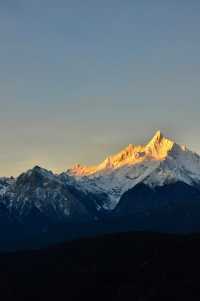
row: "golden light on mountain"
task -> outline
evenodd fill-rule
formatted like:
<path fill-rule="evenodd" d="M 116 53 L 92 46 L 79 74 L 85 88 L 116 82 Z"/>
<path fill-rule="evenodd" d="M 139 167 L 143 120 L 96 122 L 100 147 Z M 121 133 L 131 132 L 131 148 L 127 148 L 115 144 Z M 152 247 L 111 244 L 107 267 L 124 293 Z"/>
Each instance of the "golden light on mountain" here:
<path fill-rule="evenodd" d="M 130 144 L 124 149 L 118 153 L 105 159 L 103 162 L 98 165 L 94 166 L 82 166 L 79 164 L 76 165 L 70 170 L 71 174 L 78 176 L 86 176 L 94 174 L 107 169 L 116 169 L 122 167 L 126 165 L 132 165 L 140 163 L 146 160 L 155 160 L 159 161 L 165 159 L 167 155 L 172 149 L 175 143 L 171 139 L 165 138 L 161 132 L 157 131 L 151 140 L 147 144 L 143 145 L 134 145 Z"/>

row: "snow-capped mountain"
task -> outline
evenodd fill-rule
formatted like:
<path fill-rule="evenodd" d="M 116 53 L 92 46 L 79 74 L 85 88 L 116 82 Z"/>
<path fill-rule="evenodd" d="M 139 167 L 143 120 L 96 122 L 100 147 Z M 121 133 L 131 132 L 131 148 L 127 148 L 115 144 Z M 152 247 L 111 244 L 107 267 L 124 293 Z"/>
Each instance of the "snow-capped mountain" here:
<path fill-rule="evenodd" d="M 114 210 L 125 193 L 142 183 L 150 187 L 160 187 L 174 183 L 181 182 L 191 186 L 200 186 L 200 156 L 186 148 L 165 137 L 158 131 L 148 143 L 144 145 L 129 145 L 117 154 L 106 158 L 100 165 L 90 167 L 77 165 L 66 172 L 58 175 L 37 166 L 21 175 L 17 178 L 0 178 L 0 204 L 12 215 L 16 218 L 21 219 L 32 214 L 43 215 L 54 221 L 64 221 L 70 218 L 87 219 L 94 219 L 104 211 L 108 212 Z"/>
<path fill-rule="evenodd" d="M 56 223 L 70 221 L 68 220 L 88 221 L 93 219 L 94 215 L 92 210 L 95 206 L 92 199 L 89 204 L 87 204 L 89 196 L 79 191 L 68 182 L 61 179 L 63 178 L 36 165 L 34 168 L 22 174 L 16 179 L 2 179 L 0 182 L 0 203 L 7 212 L 10 219 L 21 223 L 28 222 L 34 220 L 42 223 L 51 222 Z"/>
<path fill-rule="evenodd" d="M 90 167 L 77 165 L 68 171 L 68 174 L 75 177 L 78 186 L 82 188 L 84 191 L 93 192 L 105 192 L 109 197 L 110 201 L 103 205 L 105 209 L 114 209 L 124 193 L 138 184 L 143 183 L 151 187 L 160 186 L 171 183 L 179 182 L 183 182 L 190 185 L 200 185 L 200 156 L 186 148 L 186 146 L 182 146 L 167 138 L 158 130 L 151 140 L 145 145 L 128 145 L 127 147 L 117 154 L 107 158 L 99 165 Z"/>
<path fill-rule="evenodd" d="M 165 137 L 158 131 L 146 145 L 129 145 L 117 154 L 107 158 L 99 165 L 90 167 L 78 165 L 61 174 L 57 174 L 37 166 L 25 172 L 16 178 L 0 178 L 0 248 L 6 242 L 15 244 L 15 240 L 22 241 L 39 236 L 50 228 L 57 228 L 41 239 L 48 237 L 48 242 L 58 241 L 59 237 L 63 239 L 92 235 L 109 232 L 135 230 L 135 229 L 144 230 L 182 232 L 200 231 L 200 156 L 186 148 Z"/>

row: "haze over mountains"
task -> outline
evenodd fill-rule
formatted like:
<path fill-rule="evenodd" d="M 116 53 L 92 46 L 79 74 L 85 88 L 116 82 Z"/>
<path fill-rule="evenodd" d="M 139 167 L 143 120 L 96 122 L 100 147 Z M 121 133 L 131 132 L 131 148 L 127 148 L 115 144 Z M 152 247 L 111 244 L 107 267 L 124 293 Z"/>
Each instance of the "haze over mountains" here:
<path fill-rule="evenodd" d="M 68 229 L 64 239 L 71 238 L 74 232 L 74 237 L 92 235 L 99 233 L 133 230 L 146 230 L 170 232 L 191 232 L 200 231 L 200 223 L 199 219 L 200 209 L 200 156 L 186 148 L 165 137 L 159 130 L 146 145 L 129 145 L 117 154 L 106 158 L 100 165 L 90 167 L 77 165 L 65 172 L 58 175 L 37 166 L 15 178 L 0 178 L 0 221 L 2 232 L 1 238 L 5 244 L 12 242 L 14 236 L 16 241 L 26 240 L 48 232 L 50 228 L 59 226 L 59 231 Z M 55 231 L 49 240 L 53 242 L 58 233 Z"/>

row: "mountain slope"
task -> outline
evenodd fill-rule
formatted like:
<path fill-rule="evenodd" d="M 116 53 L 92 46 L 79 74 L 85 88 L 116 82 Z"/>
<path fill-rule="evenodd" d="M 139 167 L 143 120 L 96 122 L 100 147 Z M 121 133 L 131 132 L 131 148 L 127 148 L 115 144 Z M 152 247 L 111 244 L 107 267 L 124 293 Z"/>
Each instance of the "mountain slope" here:
<path fill-rule="evenodd" d="M 175 233 L 192 233 L 200 231 L 200 221 L 199 217 L 200 209 L 200 186 L 191 186 L 182 182 L 177 182 L 161 186 L 151 187 L 143 183 L 137 185 L 133 188 L 125 193 L 120 200 L 114 211 L 112 212 L 113 216 L 117 216 L 121 219 L 123 219 L 130 223 L 132 229 L 160 232 Z"/>

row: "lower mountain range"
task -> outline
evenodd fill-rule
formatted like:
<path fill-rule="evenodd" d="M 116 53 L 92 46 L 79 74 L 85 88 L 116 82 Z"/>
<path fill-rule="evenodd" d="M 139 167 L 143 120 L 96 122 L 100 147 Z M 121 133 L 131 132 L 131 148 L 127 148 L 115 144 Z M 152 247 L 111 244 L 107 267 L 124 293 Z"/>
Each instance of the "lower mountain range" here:
<path fill-rule="evenodd" d="M 37 166 L 16 178 L 0 178 L 0 249 L 38 247 L 64 240 L 86 236 L 92 236 L 98 233 L 120 232 L 132 230 L 179 233 L 200 232 L 200 156 L 195 153 L 165 137 L 158 131 L 146 145 L 129 145 L 118 154 L 108 157 L 99 165 L 90 167 L 78 165 L 59 175 Z"/>

